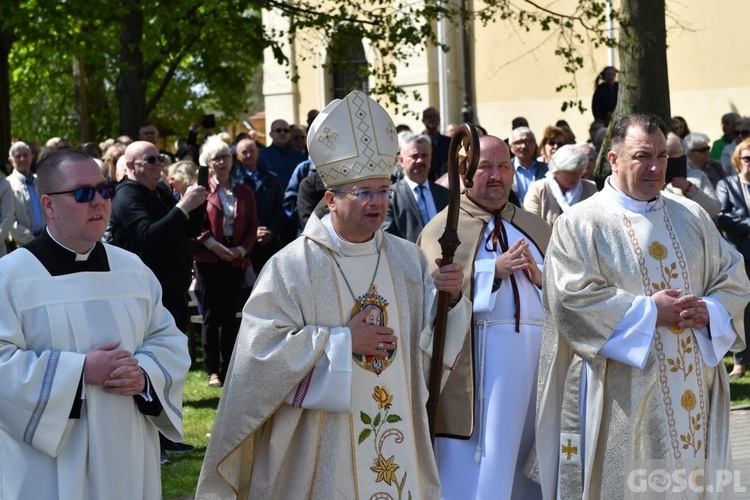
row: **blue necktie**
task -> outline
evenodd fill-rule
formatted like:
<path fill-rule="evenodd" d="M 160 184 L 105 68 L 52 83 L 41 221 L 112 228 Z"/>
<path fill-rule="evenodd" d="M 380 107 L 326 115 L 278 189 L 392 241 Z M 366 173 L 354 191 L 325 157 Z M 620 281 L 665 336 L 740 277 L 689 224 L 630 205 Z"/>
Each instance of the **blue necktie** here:
<path fill-rule="evenodd" d="M 430 219 L 425 195 L 424 193 L 425 187 L 424 185 L 420 185 L 416 188 L 418 191 L 418 205 L 422 220 L 425 225 L 429 222 Z"/>
<path fill-rule="evenodd" d="M 29 199 L 32 218 L 32 230 L 35 236 L 40 233 L 44 226 L 44 220 L 40 201 L 35 189 L 33 182 L 33 174 L 30 173 L 28 178 L 26 178 L 26 183 L 29 194 Z"/>

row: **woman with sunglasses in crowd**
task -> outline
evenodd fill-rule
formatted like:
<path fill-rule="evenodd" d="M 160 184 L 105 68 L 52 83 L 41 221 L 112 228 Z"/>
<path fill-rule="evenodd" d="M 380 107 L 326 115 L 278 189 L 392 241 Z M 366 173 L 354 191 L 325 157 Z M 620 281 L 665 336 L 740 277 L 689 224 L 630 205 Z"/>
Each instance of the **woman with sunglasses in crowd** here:
<path fill-rule="evenodd" d="M 548 164 L 555 152 L 561 147 L 567 143 L 565 131 L 558 127 L 554 126 L 548 126 L 545 130 L 539 147 L 540 157 L 537 159 Z"/>
<path fill-rule="evenodd" d="M 209 376 L 208 385 L 212 387 L 221 387 L 228 369 L 239 326 L 237 317 L 238 303 L 246 269 L 250 262 L 249 254 L 255 242 L 258 228 L 255 198 L 252 189 L 248 186 L 234 182 L 231 177 L 232 159 L 230 147 L 217 136 L 211 136 L 205 141 L 200 156 L 200 164 L 210 166 L 212 176 L 210 180 L 204 228 L 197 241 L 205 247 L 195 257 L 201 287 L 199 296 L 203 310 L 202 341 L 205 369 Z"/>
<path fill-rule="evenodd" d="M 727 176 L 720 162 L 710 159 L 710 141 L 708 136 L 701 133 L 694 132 L 685 136 L 682 142 L 687 156 L 687 165 L 688 169 L 696 169 L 703 172 L 715 188 L 720 180 Z"/>

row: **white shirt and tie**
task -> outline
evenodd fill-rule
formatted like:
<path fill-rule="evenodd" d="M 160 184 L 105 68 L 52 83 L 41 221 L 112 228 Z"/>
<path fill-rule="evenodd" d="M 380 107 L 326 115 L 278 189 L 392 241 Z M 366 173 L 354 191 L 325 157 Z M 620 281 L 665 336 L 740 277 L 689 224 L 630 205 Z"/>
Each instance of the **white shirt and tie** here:
<path fill-rule="evenodd" d="M 407 177 L 403 177 L 414 196 L 422 218 L 423 223 L 425 224 L 437 214 L 437 211 L 428 180 L 421 184 L 418 184 Z"/>

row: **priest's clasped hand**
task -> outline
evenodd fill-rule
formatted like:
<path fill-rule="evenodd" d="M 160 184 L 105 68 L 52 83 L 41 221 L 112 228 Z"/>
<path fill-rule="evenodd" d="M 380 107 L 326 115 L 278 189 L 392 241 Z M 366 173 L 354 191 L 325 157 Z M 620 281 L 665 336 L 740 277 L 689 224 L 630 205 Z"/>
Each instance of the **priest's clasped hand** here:
<path fill-rule="evenodd" d="M 354 354 L 371 356 L 384 356 L 384 351 L 395 349 L 397 338 L 394 334 L 393 329 L 373 323 L 370 319 L 373 318 L 373 309 L 365 308 L 352 318 L 347 325 L 351 333 L 352 345 L 352 351 Z"/>
<path fill-rule="evenodd" d="M 528 244 L 522 237 L 512 245 L 495 259 L 495 279 L 504 279 L 516 272 L 523 271 L 532 283 L 540 287 L 542 286 L 542 273 L 532 255 Z"/>
<path fill-rule="evenodd" d="M 127 395 L 141 394 L 145 386 L 145 376 L 142 369 L 138 365 L 137 359 L 133 357 L 129 351 L 122 349 L 118 349 L 121 341 L 116 341 L 94 347 L 86 355 L 84 363 L 84 382 L 89 385 L 103 385 L 105 392 Z"/>
<path fill-rule="evenodd" d="M 709 320 L 708 310 L 705 301 L 694 295 L 687 295 L 680 298 L 681 290 L 661 290 L 655 293 L 652 297 L 657 307 L 657 326 L 670 326 L 684 328 L 700 328 L 704 327 L 708 324 Z"/>
<path fill-rule="evenodd" d="M 459 299 L 464 276 L 463 267 L 459 264 L 455 262 L 442 267 L 442 259 L 436 257 L 435 262 L 440 270 L 434 277 L 434 285 L 437 290 L 449 293 L 451 300 Z"/>

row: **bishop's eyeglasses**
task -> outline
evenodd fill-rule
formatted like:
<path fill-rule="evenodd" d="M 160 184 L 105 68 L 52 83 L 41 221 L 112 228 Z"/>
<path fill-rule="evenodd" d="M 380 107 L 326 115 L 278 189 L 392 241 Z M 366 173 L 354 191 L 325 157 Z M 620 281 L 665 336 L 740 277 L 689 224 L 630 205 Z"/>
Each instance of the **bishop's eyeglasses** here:
<path fill-rule="evenodd" d="M 372 201 L 375 196 L 377 196 L 379 200 L 388 200 L 392 199 L 394 193 L 394 189 L 389 187 L 390 188 L 383 188 L 376 190 L 366 188 L 362 188 L 351 191 L 343 191 L 332 189 L 328 190 L 334 193 L 341 195 L 351 195 L 357 198 L 357 200 L 363 203 Z"/>

